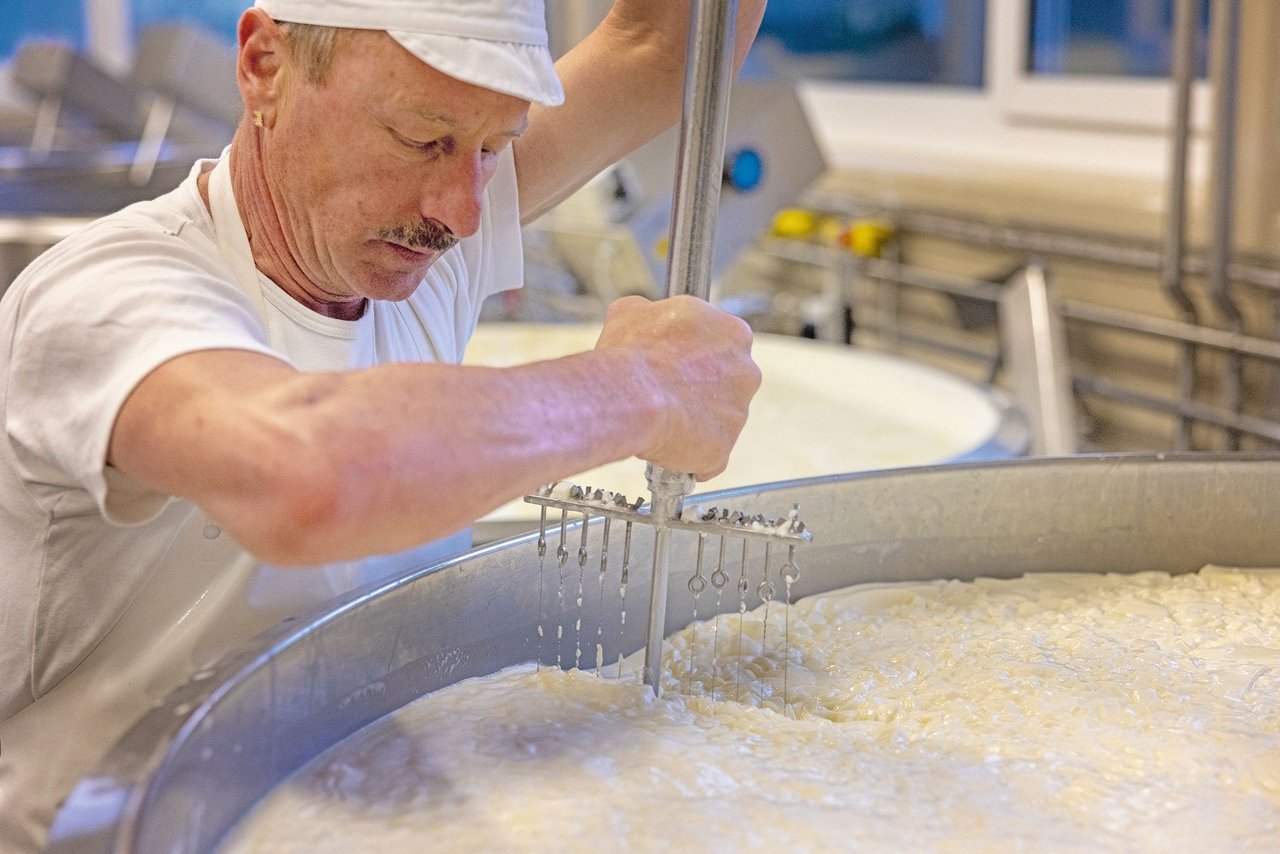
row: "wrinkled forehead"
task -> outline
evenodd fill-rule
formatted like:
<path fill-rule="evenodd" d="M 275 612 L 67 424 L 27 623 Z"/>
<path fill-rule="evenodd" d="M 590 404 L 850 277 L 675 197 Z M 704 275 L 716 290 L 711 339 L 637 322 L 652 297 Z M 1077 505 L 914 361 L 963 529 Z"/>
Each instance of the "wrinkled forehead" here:
<path fill-rule="evenodd" d="M 528 126 L 530 102 L 459 80 L 413 57 L 385 33 L 359 30 L 345 37 L 333 56 L 322 81 L 308 81 L 303 73 L 290 77 L 301 86 L 293 91 L 298 114 L 324 118 L 307 123 L 310 136 L 320 126 L 325 136 L 345 137 L 348 131 L 357 135 L 380 129 L 411 140 L 451 139 L 465 146 L 477 144 L 494 150 L 521 136 Z M 306 135 L 293 141 L 302 152 L 310 141 Z"/>

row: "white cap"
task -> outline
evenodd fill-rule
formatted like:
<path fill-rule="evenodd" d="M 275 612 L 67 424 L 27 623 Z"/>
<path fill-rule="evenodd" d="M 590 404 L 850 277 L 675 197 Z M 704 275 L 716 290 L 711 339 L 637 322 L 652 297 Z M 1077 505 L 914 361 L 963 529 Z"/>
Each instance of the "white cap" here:
<path fill-rule="evenodd" d="M 383 30 L 422 61 L 455 79 L 552 107 L 563 103 L 564 93 L 549 53 L 543 0 L 256 0 L 255 5 L 277 21 L 360 29 Z"/>

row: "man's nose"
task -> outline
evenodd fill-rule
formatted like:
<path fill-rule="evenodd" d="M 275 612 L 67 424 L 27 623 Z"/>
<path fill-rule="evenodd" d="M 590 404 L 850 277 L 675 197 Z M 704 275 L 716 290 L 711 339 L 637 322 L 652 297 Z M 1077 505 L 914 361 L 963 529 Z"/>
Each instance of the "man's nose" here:
<path fill-rule="evenodd" d="M 427 190 L 422 205 L 422 213 L 425 218 L 436 219 L 445 225 L 453 235 L 459 238 L 469 237 L 479 229 L 483 195 L 487 182 L 487 176 L 482 167 L 481 156 L 477 155 L 451 158 L 450 168 L 443 171 Z"/>

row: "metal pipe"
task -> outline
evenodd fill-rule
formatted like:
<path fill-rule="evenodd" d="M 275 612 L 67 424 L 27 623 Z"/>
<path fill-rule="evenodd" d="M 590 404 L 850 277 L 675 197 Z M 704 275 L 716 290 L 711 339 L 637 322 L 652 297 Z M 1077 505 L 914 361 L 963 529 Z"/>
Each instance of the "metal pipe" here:
<path fill-rule="evenodd" d="M 810 194 L 810 203 L 817 207 L 850 216 L 879 216 L 891 219 L 900 233 L 914 233 L 960 242 L 1042 256 L 1049 256 L 1147 270 L 1160 270 L 1163 256 L 1161 248 L 1150 241 L 1119 240 L 1092 233 L 1060 231 L 1026 224 L 1000 225 L 976 218 L 927 210 L 895 208 L 889 211 L 879 204 L 854 200 L 827 192 Z M 1230 281 L 1280 293 L 1280 267 L 1231 260 L 1228 267 Z M 1204 256 L 1186 253 L 1182 265 L 1183 276 L 1203 276 L 1207 267 Z"/>
<path fill-rule="evenodd" d="M 1280 363 L 1280 342 L 1239 333 L 1206 327 L 1193 322 L 1170 320 L 1156 316 L 1110 308 L 1076 300 L 1061 300 L 1059 304 L 1064 317 L 1071 320 L 1124 330 L 1194 346 L 1220 350 Z M 984 280 L 944 276 L 915 266 L 892 264 L 878 259 L 862 259 L 858 262 L 863 276 L 908 287 L 914 287 L 994 302 L 998 300 L 1002 288 Z M 769 239 L 762 243 L 762 250 L 771 257 L 818 266 L 837 263 L 838 250 L 777 239 Z M 989 357 L 974 350 L 967 350 L 968 355 Z M 912 343 L 929 343 L 918 336 Z"/>
<path fill-rule="evenodd" d="M 1164 252 L 1161 282 L 1163 290 L 1179 311 L 1183 322 L 1197 323 L 1196 308 L 1182 284 L 1182 261 L 1185 248 L 1186 198 L 1188 152 L 1190 136 L 1190 101 L 1194 70 L 1197 0 L 1177 0 L 1174 13 L 1173 78 L 1175 99 L 1170 137 L 1170 157 L 1166 206 Z M 1196 374 L 1194 346 L 1188 344 L 1182 348 L 1178 364 L 1178 389 L 1180 400 L 1194 399 Z M 1192 443 L 1192 421 L 1185 417 L 1180 419 L 1175 445 L 1177 450 L 1189 450 Z"/>
<path fill-rule="evenodd" d="M 1280 364 L 1280 342 L 1143 314 L 1067 300 L 1060 303 L 1061 312 L 1067 319 L 1218 350 L 1228 353 L 1236 353 Z"/>
<path fill-rule="evenodd" d="M 1280 364 L 1280 342 L 1235 332 L 1072 300 L 1063 300 L 1058 305 L 1065 320 L 1100 326 L 1172 341 L 1196 348 L 1206 348 Z M 1180 396 L 1180 402 L 1170 402 L 1137 392 L 1096 377 L 1077 377 L 1074 381 L 1077 391 L 1179 416 L 1180 420 L 1200 422 L 1246 433 L 1270 441 L 1280 441 L 1280 427 L 1263 418 L 1228 413 L 1222 409 Z M 987 281 L 944 276 L 908 265 L 891 265 L 876 259 L 860 259 L 861 275 L 903 285 L 991 301 L 1001 289 Z M 838 263 L 841 252 L 830 247 L 768 238 L 760 246 L 768 255 L 793 262 L 817 265 Z M 968 360 L 990 362 L 993 356 L 976 349 L 941 341 L 934 336 L 896 330 L 901 344 L 925 348 Z M 870 331 L 881 332 L 874 325 Z"/>
<path fill-rule="evenodd" d="M 989 281 L 948 276 L 893 260 L 866 258 L 856 258 L 855 262 L 859 274 L 867 278 L 928 289 L 956 295 L 997 302 L 1002 291 L 1001 287 Z M 761 244 L 762 251 L 769 256 L 783 260 L 823 267 L 844 263 L 849 253 L 838 249 L 777 238 L 767 238 Z"/>
<path fill-rule="evenodd" d="M 681 132 L 674 192 L 667 285 L 668 297 L 687 293 L 707 300 L 710 290 L 710 277 L 716 219 L 722 181 L 728 106 L 732 78 L 733 32 L 732 23 L 736 18 L 737 0 L 694 0 L 687 53 Z"/>
<path fill-rule="evenodd" d="M 1154 411 L 1190 417 L 1198 421 L 1258 437 L 1280 445 L 1280 425 L 1266 419 L 1230 411 L 1223 408 L 1196 401 L 1170 401 L 1127 388 L 1105 378 L 1084 376 L 1075 378 L 1073 384 L 1077 393 L 1103 398 Z"/>
<path fill-rule="evenodd" d="M 1243 317 L 1232 293 L 1228 271 L 1232 249 L 1234 189 L 1236 108 L 1237 104 L 1240 15 L 1240 0 L 1215 0 L 1211 12 L 1211 41 L 1212 81 L 1214 88 L 1214 112 L 1212 164 L 1211 237 L 1208 249 L 1208 286 L 1214 302 L 1233 332 L 1243 332 Z M 1238 354 L 1228 354 L 1223 383 L 1225 406 L 1238 414 L 1243 406 L 1243 363 Z M 1229 451 L 1240 448 L 1240 431 L 1228 428 L 1226 436 Z"/>
<path fill-rule="evenodd" d="M 737 0 L 693 0 L 686 61 L 681 130 L 673 204 L 667 287 L 668 297 L 687 293 L 705 300 L 709 297 L 715 221 L 723 172 L 723 160 L 730 85 L 732 80 L 733 24 L 736 19 Z M 662 645 L 665 634 L 666 585 L 669 568 L 669 530 L 663 522 L 679 515 L 681 499 L 693 489 L 694 477 L 650 466 L 648 473 L 656 531 L 648 634 L 646 640 L 644 680 L 658 696 L 660 691 Z"/>

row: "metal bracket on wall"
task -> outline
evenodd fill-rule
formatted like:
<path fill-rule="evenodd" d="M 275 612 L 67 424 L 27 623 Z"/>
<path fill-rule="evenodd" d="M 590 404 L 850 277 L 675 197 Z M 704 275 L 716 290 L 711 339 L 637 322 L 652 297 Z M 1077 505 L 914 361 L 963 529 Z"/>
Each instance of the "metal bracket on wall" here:
<path fill-rule="evenodd" d="M 1063 319 L 1051 292 L 1045 268 L 1039 261 L 1032 261 L 1022 268 L 1004 285 L 999 304 L 999 325 L 1004 368 L 1007 373 L 1009 387 L 1026 408 L 1033 427 L 1032 453 L 1038 455 L 1074 454 L 1078 449 L 1076 415 Z"/>

